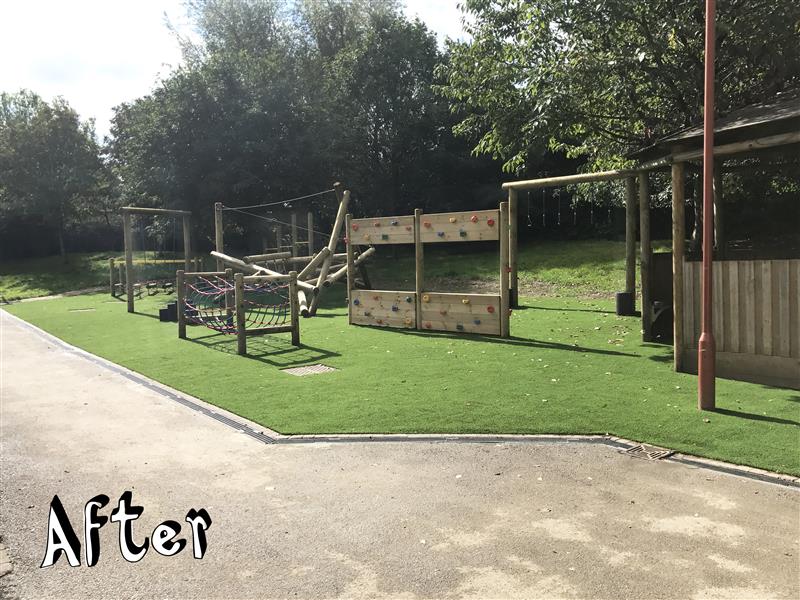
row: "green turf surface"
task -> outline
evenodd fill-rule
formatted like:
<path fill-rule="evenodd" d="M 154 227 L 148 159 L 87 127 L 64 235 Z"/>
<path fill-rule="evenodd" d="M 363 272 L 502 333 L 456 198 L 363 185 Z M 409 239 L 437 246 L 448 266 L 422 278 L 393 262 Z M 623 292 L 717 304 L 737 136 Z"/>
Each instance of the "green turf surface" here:
<path fill-rule="evenodd" d="M 402 432 L 535 433 L 609 433 L 694 454 L 800 475 L 800 392 L 726 380 L 717 381 L 718 413 L 696 411 L 696 377 L 672 372 L 671 347 L 640 343 L 640 320 L 615 316 L 609 300 L 551 299 L 523 299 L 524 307 L 514 312 L 511 320 L 512 340 L 347 326 L 345 305 L 326 307 L 315 319 L 301 320 L 303 348 L 291 347 L 287 334 L 248 339 L 250 356 L 237 357 L 235 339 L 191 326 L 188 341 L 177 340 L 175 323 L 160 323 L 153 315 L 166 298 L 159 295 L 136 302 L 143 314 L 126 314 L 124 303 L 102 294 L 14 304 L 8 310 L 71 343 L 197 397 L 284 433 Z M 319 362 L 338 368 L 339 372 L 300 378 L 281 373 L 279 368 Z M 326 297 L 341 300 L 345 290 L 336 286 Z"/>

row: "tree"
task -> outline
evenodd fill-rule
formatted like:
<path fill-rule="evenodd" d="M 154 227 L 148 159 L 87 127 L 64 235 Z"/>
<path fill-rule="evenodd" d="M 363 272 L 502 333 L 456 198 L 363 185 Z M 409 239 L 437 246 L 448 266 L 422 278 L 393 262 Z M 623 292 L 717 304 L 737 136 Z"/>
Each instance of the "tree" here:
<path fill-rule="evenodd" d="M 66 256 L 64 236 L 66 228 L 83 214 L 92 213 L 98 194 L 107 183 L 92 122 L 81 122 L 76 112 L 60 97 L 49 104 L 30 91 L 22 91 L 16 94 L 2 93 L 0 99 L 0 216 L 20 215 L 35 219 L 56 232 L 60 254 Z"/>
<path fill-rule="evenodd" d="M 586 158 L 596 167 L 621 165 L 627 152 L 651 144 L 657 137 L 695 122 L 702 116 L 704 13 L 701 2 L 694 0 L 651 0 L 643 3 L 626 0 L 537 0 L 465 0 L 466 30 L 473 40 L 450 44 L 451 61 L 442 68 L 446 83 L 439 89 L 465 116 L 455 130 L 479 139 L 474 151 L 503 159 L 506 171 L 516 171 L 548 149 Z M 729 0 L 718 4 L 717 75 L 717 99 L 720 112 L 771 97 L 775 92 L 800 84 L 800 5 L 794 0 Z"/>

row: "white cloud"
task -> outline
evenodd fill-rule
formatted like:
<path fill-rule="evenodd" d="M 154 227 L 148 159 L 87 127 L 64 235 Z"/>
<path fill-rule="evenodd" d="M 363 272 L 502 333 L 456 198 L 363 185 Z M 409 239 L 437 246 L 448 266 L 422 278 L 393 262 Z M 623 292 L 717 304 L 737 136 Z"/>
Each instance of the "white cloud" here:
<path fill-rule="evenodd" d="M 161 76 L 166 75 L 181 62 L 180 45 L 165 25 L 165 16 L 184 33 L 188 29 L 182 0 L 0 0 L 0 91 L 16 91 L 25 87 L 49 99 L 62 95 L 84 119 L 95 118 L 98 136 L 102 139 L 108 132 L 113 107 L 148 93 Z M 463 38 L 458 0 L 406 0 L 406 14 L 412 18 L 417 16 L 436 32 L 441 43 L 445 37 Z"/>

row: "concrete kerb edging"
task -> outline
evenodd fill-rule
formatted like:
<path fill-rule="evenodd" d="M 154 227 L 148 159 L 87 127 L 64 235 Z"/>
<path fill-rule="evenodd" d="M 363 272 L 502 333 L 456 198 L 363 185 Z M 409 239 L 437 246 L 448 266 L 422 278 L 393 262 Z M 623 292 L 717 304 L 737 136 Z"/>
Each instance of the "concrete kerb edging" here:
<path fill-rule="evenodd" d="M 510 434 L 372 434 L 364 433 L 342 434 L 308 434 L 286 435 L 270 429 L 231 412 L 169 387 L 163 384 L 68 343 L 0 308 L 4 317 L 9 318 L 51 343 L 163 396 L 214 419 L 238 431 L 267 444 L 277 444 L 414 442 L 437 443 L 506 443 L 597 444 L 623 451 L 636 447 L 643 443 L 612 435 Z M 719 473 L 761 481 L 800 490 L 800 478 L 756 468 L 675 452 L 661 460 L 714 471 Z"/>

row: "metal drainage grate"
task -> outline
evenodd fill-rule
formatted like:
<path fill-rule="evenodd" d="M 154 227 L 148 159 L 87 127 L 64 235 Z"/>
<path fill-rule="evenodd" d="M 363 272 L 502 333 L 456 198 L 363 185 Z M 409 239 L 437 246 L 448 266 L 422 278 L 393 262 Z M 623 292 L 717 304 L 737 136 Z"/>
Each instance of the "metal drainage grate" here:
<path fill-rule="evenodd" d="M 623 451 L 622 453 L 632 456 L 649 460 L 659 460 L 667 457 L 673 454 L 673 450 L 666 449 L 642 444 L 640 444 Z"/>
<path fill-rule="evenodd" d="M 337 371 L 337 369 L 321 364 L 314 364 L 305 366 L 282 369 L 283 372 L 296 376 L 304 376 Z"/>

